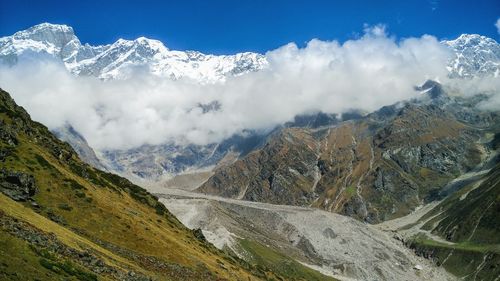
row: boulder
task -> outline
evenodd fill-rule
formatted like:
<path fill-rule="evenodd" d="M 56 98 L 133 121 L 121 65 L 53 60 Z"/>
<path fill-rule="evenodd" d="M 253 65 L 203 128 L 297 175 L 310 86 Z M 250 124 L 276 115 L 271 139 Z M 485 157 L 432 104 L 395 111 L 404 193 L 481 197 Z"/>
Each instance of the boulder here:
<path fill-rule="evenodd" d="M 35 180 L 33 176 L 25 173 L 5 170 L 6 169 L 0 169 L 0 192 L 1 192 L 12 199 L 18 201 L 27 201 L 37 193 L 38 189 L 35 183 Z"/>

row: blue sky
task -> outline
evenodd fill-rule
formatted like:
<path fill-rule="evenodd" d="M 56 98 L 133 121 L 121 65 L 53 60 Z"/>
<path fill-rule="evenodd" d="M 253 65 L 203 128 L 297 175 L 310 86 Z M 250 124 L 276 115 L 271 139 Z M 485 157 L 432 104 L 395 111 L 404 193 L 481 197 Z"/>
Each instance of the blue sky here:
<path fill-rule="evenodd" d="M 289 42 L 296 42 L 299 46 L 313 38 L 344 41 L 351 38 L 356 38 L 362 32 L 364 24 L 374 25 L 380 23 L 387 25 L 389 33 L 402 38 L 431 33 L 439 38 L 454 38 L 463 33 L 477 33 L 491 37 L 499 41 L 499 34 L 494 24 L 500 16 L 500 0 L 454 1 L 450 0 L 366 1 L 352 0 L 348 1 L 278 0 L 217 0 L 152 1 L 148 0 L 136 1 L 72 1 L 0 0 L 0 36 L 10 35 L 14 32 L 42 22 L 63 23 L 72 26 L 82 42 L 93 44 L 111 43 L 120 38 L 132 39 L 141 36 L 162 40 L 171 49 L 192 49 L 214 54 L 233 53 L 243 51 L 254 51 L 263 52 L 274 49 Z"/>

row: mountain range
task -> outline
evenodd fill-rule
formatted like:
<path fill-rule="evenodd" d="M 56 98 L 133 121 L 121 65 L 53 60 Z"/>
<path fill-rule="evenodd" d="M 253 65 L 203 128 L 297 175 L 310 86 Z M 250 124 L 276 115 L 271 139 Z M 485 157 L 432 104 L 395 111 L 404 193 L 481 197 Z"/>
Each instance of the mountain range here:
<path fill-rule="evenodd" d="M 93 46 L 86 44 L 82 44 L 74 32 L 73 28 L 68 26 L 43 23 L 9 36 L 0 38 L 0 61 L 5 64 L 14 64 L 24 57 L 31 59 L 40 58 L 53 59 L 61 62 L 72 74 L 84 76 L 94 76 L 104 80 L 129 78 L 137 70 L 176 80 L 181 79 L 188 79 L 200 83 L 211 83 L 224 81 L 226 77 L 240 75 L 252 71 L 257 71 L 266 67 L 267 61 L 263 55 L 249 52 L 220 56 L 204 54 L 196 51 L 180 51 L 170 50 L 160 41 L 142 37 L 132 40 L 119 39 L 112 44 Z"/>
<path fill-rule="evenodd" d="M 87 44 L 82 44 L 71 26 L 43 23 L 8 36 L 0 38 L 0 62 L 11 66 L 24 58 L 33 59 L 41 58 L 53 59 L 62 63 L 73 74 L 83 76 L 94 76 L 104 80 L 117 79 L 127 79 L 136 71 L 141 71 L 159 76 L 176 80 L 185 79 L 199 83 L 212 83 L 224 81 L 227 77 L 242 75 L 246 73 L 265 69 L 269 64 L 265 55 L 250 52 L 238 53 L 234 55 L 210 55 L 195 51 L 182 51 L 170 50 L 160 41 L 143 37 L 132 40 L 120 39 L 111 44 L 94 46 Z M 500 46 L 495 40 L 476 34 L 464 34 L 453 40 L 441 41 L 442 45 L 450 49 L 452 53 L 448 66 L 450 77 L 470 78 L 474 76 L 493 74 L 496 78 L 500 72 Z"/>
<path fill-rule="evenodd" d="M 250 131 L 207 145 L 165 143 L 158 145 L 144 145 L 132 149 L 94 151 L 82 135 L 69 124 L 51 131 L 35 121 L 4 92 L 0 92 L 0 192 L 0 205 L 3 248 L 26 250 L 12 260 L 4 259 L 0 265 L 2 275 L 26 262 L 31 266 L 22 277 L 30 278 L 40 272 L 50 277 L 59 276 L 90 280 L 100 273 L 112 279 L 141 280 L 165 275 L 187 280 L 229 279 L 326 280 L 337 278 L 343 280 L 454 280 L 498 280 L 500 252 L 497 236 L 500 231 L 499 162 L 500 108 L 485 108 L 496 93 L 479 90 L 464 95 L 454 85 L 428 80 L 414 87 L 414 98 L 387 105 L 372 112 L 351 111 L 340 115 L 319 112 L 297 116 L 293 120 L 265 131 Z M 193 51 L 172 51 L 158 41 L 145 38 L 118 41 L 110 45 L 96 46 L 81 43 L 71 27 L 44 23 L 0 39 L 0 62 L 9 67 L 26 60 L 50 60 L 60 63 L 75 76 L 94 76 L 104 81 L 128 79 L 139 72 L 163 78 L 201 84 L 224 83 L 231 77 L 264 70 L 270 65 L 265 55 L 250 53 L 222 56 L 208 55 Z M 478 78 L 500 79 L 500 46 L 495 40 L 476 34 L 464 34 L 456 39 L 439 42 L 449 51 L 448 78 L 457 83 Z M 217 108 L 217 103 L 199 106 L 205 111 Z M 51 237 L 46 226 L 56 229 Z"/>
<path fill-rule="evenodd" d="M 477 109 L 477 104 L 487 97 L 481 96 L 470 98 L 455 97 L 447 95 L 448 90 L 436 82 L 428 81 L 420 89 L 424 92 L 418 99 L 384 107 L 361 118 L 318 128 L 293 127 L 280 130 L 268 137 L 265 144 L 233 163 L 215 169 L 214 174 L 197 189 L 201 192 L 233 198 L 277 204 L 310 206 L 351 216 L 374 223 L 406 215 L 423 203 L 434 201 L 443 196 L 445 185 L 453 179 L 486 162 L 493 157 L 496 162 L 496 152 L 491 150 L 487 140 L 499 130 L 499 111 L 490 112 Z"/>
<path fill-rule="evenodd" d="M 43 23 L 0 39 L 0 61 L 5 65 L 13 65 L 24 59 L 38 60 L 49 59 L 61 62 L 72 74 L 80 76 L 94 76 L 104 80 L 117 79 L 127 79 L 134 70 L 142 69 L 151 74 L 170 79 L 186 79 L 196 83 L 224 83 L 226 78 L 264 69 L 269 66 L 265 55 L 254 53 L 242 53 L 226 56 L 207 55 L 193 51 L 179 51 L 169 50 L 162 42 L 142 37 L 134 40 L 119 39 L 113 44 L 94 46 L 81 43 L 70 26 Z M 205 173 L 196 183 L 207 179 L 215 168 L 242 158 L 252 151 L 265 145 L 269 138 L 276 139 L 275 132 L 283 132 L 279 126 L 270 132 L 249 132 L 243 136 L 236 135 L 219 143 L 214 143 L 206 145 L 180 144 L 168 141 L 160 145 L 147 145 L 125 150 L 107 150 L 94 152 L 83 137 L 69 125 L 54 129 L 54 133 L 60 138 L 70 143 L 85 161 L 96 167 L 119 173 L 135 182 L 143 184 L 158 183 L 169 185 L 169 180 L 180 174 Z M 449 76 L 456 79 L 468 79 L 480 76 L 498 77 L 500 65 L 500 45 L 493 39 L 474 34 L 464 34 L 453 40 L 444 40 L 440 43 L 450 50 L 451 54 L 448 66 Z M 297 116 L 294 122 L 283 124 L 283 128 L 290 128 L 287 132 L 296 133 L 293 128 L 331 126 L 340 122 L 337 116 L 320 113 L 307 116 Z M 343 114 L 343 120 L 360 118 L 364 114 Z M 318 171 L 310 171 L 309 180 L 314 182 L 318 176 Z"/>

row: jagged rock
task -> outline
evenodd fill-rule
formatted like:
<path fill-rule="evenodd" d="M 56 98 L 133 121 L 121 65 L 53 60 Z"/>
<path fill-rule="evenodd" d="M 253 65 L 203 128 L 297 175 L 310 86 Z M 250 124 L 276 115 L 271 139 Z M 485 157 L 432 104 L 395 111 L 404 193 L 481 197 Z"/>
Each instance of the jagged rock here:
<path fill-rule="evenodd" d="M 16 146 L 18 143 L 18 139 L 17 141 L 16 134 L 11 130 L 10 130 L 8 126 L 7 127 L 1 119 L 0 122 L 0 140 L 11 146 Z"/>
<path fill-rule="evenodd" d="M 314 247 L 311 243 L 307 238 L 302 236 L 297 244 L 297 247 L 303 251 L 307 256 L 313 258 L 318 257 L 318 254 Z"/>
<path fill-rule="evenodd" d="M 20 172 L 9 171 L 1 168 L 0 173 L 0 192 L 17 201 L 26 201 L 32 197 L 37 193 L 38 189 L 35 183 L 35 180 L 33 176 Z"/>
<path fill-rule="evenodd" d="M 193 233 L 196 238 L 201 241 L 206 241 L 206 239 L 204 235 L 202 230 L 199 228 L 193 230 Z"/>

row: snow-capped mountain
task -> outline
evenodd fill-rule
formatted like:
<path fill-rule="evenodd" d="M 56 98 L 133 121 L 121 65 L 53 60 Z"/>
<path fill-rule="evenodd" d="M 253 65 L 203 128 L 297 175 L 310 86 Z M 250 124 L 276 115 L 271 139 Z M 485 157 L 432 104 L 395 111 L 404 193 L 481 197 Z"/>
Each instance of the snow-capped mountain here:
<path fill-rule="evenodd" d="M 62 61 L 68 70 L 75 75 L 94 76 L 104 80 L 119 79 L 125 79 L 131 76 L 136 71 L 144 71 L 161 77 L 165 77 L 176 80 L 181 79 L 189 79 L 202 83 L 211 83 L 224 81 L 228 76 L 236 76 L 246 73 L 260 70 L 268 67 L 268 61 L 264 55 L 250 52 L 239 53 L 234 55 L 209 55 L 194 51 L 182 51 L 170 50 L 160 41 L 141 37 L 134 40 L 119 39 L 114 44 L 95 46 L 81 43 L 70 26 L 43 23 L 18 32 L 11 36 L 0 38 L 0 62 L 13 65 L 22 57 L 35 58 L 44 56 Z M 454 40 L 440 42 L 451 49 L 453 56 L 448 65 L 448 69 L 452 78 L 470 78 L 474 76 L 494 75 L 496 77 L 500 75 L 500 45 L 493 39 L 475 34 L 464 34 Z"/>
<path fill-rule="evenodd" d="M 75 34 L 72 28 L 68 26 L 43 23 L 22 31 L 17 32 L 11 36 L 0 38 L 0 61 L 11 65 L 16 63 L 22 57 L 44 56 L 61 60 L 69 71 L 75 75 L 94 76 L 105 80 L 114 79 L 125 79 L 129 77 L 133 70 L 143 70 L 161 77 L 166 77 L 177 80 L 183 78 L 191 79 L 197 82 L 208 83 L 223 81 L 229 76 L 235 76 L 265 68 L 268 64 L 264 55 L 248 52 L 231 55 L 209 55 L 194 51 L 181 51 L 169 50 L 162 42 L 142 37 L 132 40 L 119 39 L 114 43 L 109 45 L 93 46 L 86 44 L 82 44 Z"/>
<path fill-rule="evenodd" d="M 16 32 L 14 35 L 0 38 L 0 60 L 8 64 L 15 64 L 21 56 L 45 56 L 60 59 L 71 69 L 71 66 L 85 60 L 96 56 L 109 47 L 108 45 L 104 46 L 91 46 L 87 44 L 83 45 L 75 35 L 71 27 L 64 25 L 58 25 L 43 23 L 22 31 Z"/>
<path fill-rule="evenodd" d="M 500 45 L 493 39 L 483 36 L 475 34 L 463 34 L 456 39 L 448 41 L 442 41 L 443 44 L 451 48 L 454 53 L 454 57 L 450 61 L 448 68 L 450 72 L 450 77 L 455 78 L 470 78 L 476 76 L 493 75 L 497 78 L 500 74 Z"/>

